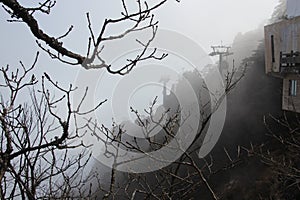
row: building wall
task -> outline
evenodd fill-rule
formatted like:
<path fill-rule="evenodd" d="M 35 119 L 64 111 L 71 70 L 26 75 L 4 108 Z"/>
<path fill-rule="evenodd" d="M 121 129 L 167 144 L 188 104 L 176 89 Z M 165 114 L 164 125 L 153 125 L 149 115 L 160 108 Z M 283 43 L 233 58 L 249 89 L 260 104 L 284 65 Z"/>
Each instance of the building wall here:
<path fill-rule="evenodd" d="M 287 16 L 288 18 L 292 18 L 295 17 L 300 16 L 300 1 L 298 0 L 287 0 Z"/>
<path fill-rule="evenodd" d="M 282 100 L 282 109 L 284 110 L 296 112 L 300 112 L 300 77 L 295 75 L 289 75 L 283 79 L 283 83 Z M 290 80 L 297 80 L 297 95 L 295 96 L 291 96 L 290 93 Z"/>
<path fill-rule="evenodd" d="M 292 51 L 300 51 L 300 17 L 296 17 L 291 19 L 285 19 L 279 22 L 269 25 L 265 26 L 265 63 L 266 61 L 265 69 L 266 73 L 280 73 L 280 52 L 286 53 L 290 53 Z M 273 37 L 273 42 L 271 41 Z M 273 48 L 271 47 L 273 43 Z"/>

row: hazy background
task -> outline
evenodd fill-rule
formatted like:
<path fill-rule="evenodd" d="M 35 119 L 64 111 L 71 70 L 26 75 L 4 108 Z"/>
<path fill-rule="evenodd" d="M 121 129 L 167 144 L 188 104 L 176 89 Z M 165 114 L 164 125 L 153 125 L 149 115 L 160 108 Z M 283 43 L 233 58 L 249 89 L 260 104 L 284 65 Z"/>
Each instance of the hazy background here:
<path fill-rule="evenodd" d="M 240 32 L 243 33 L 256 28 L 259 24 L 266 23 L 278 1 L 279 0 L 222 0 L 183 0 L 179 3 L 174 0 L 166 3 L 163 7 L 156 11 L 156 17 L 160 22 L 160 28 L 173 30 L 183 34 L 192 39 L 203 47 L 206 51 L 210 52 L 210 46 L 223 42 L 223 44 L 231 44 L 236 34 Z M 64 34 L 70 25 L 75 25 L 74 30 L 70 36 L 65 39 L 64 43 L 76 52 L 85 53 L 87 47 L 88 32 L 85 13 L 90 12 L 95 32 L 99 31 L 105 17 L 116 17 L 120 16 L 121 8 L 121 1 L 116 0 L 112 1 L 105 1 L 91 0 L 82 2 L 71 0 L 64 1 L 59 1 L 52 11 L 50 15 L 37 14 L 41 28 L 51 35 L 56 36 Z M 31 61 L 36 48 L 35 41 L 25 24 L 19 23 L 8 23 L 4 21 L 10 17 L 2 10 L 0 13 L 0 19 L 1 34 L 0 43 L 2 47 L 0 64 L 4 65 L 8 63 L 12 63 L 20 59 L 27 61 Z M 53 71 L 67 70 L 74 71 L 72 67 L 68 66 L 62 69 L 62 64 L 58 62 L 51 62 L 51 66 L 45 66 L 45 69 Z M 49 59 L 40 59 L 40 65 L 49 65 Z M 117 30 L 123 25 L 114 27 L 112 32 Z M 29 5 L 27 1 L 22 0 L 23 5 Z"/>
<path fill-rule="evenodd" d="M 210 53 L 211 50 L 210 45 L 231 45 L 235 37 L 238 33 L 244 33 L 257 28 L 259 25 L 266 24 L 268 19 L 278 2 L 278 0 L 222 0 L 183 0 L 179 3 L 174 0 L 169 0 L 166 4 L 155 12 L 160 28 L 177 32 L 189 38 L 202 47 L 205 52 Z M 57 37 L 64 34 L 72 24 L 75 27 L 69 36 L 63 40 L 65 46 L 75 52 L 85 54 L 86 52 L 89 33 L 87 26 L 86 12 L 90 13 L 94 31 L 97 36 L 105 18 L 115 18 L 119 17 L 122 10 L 121 1 L 117 0 L 112 1 L 96 0 L 82 1 L 66 0 L 57 2 L 50 15 L 37 14 L 35 15 L 39 22 L 41 28 L 50 35 Z M 18 62 L 21 60 L 28 66 L 33 62 L 34 56 L 36 51 L 41 51 L 37 46 L 34 38 L 26 25 L 22 23 L 8 23 L 9 15 L 2 9 L 0 12 L 0 21 L 1 33 L 0 42 L 1 46 L 0 50 L 1 52 L 0 67 L 5 66 L 8 64 L 12 67 L 19 66 Z M 52 60 L 43 50 L 37 65 L 36 72 L 38 78 L 44 72 L 46 72 L 61 84 L 65 86 L 70 83 L 74 83 L 78 76 L 80 66 L 72 66 L 63 64 L 56 60 Z M 101 96 L 104 97 L 112 98 L 111 93 L 110 81 L 116 81 L 111 75 L 111 79 L 107 78 L 107 83 L 101 90 Z M 106 34 L 114 34 L 119 32 L 127 24 L 113 25 Z M 104 113 L 101 119 L 111 122 L 111 115 L 101 109 L 98 111 Z M 129 2 L 129 10 L 136 8 L 134 2 Z M 22 0 L 21 3 L 25 6 L 31 5 L 28 1 Z M 107 72 L 104 70 L 100 70 L 100 76 Z M 161 92 L 161 88 L 157 87 L 157 91 Z M 212 60 L 217 61 L 217 56 Z"/>

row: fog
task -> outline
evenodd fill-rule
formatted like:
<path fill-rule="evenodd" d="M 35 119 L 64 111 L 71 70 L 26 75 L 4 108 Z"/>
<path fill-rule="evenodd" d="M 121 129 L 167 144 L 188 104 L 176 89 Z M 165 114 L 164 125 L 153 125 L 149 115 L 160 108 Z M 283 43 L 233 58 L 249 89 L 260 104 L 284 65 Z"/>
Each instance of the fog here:
<path fill-rule="evenodd" d="M 64 64 L 56 60 L 51 60 L 45 52 L 42 53 L 37 65 L 36 76 L 40 77 L 46 71 L 54 80 L 65 86 L 72 83 L 79 87 L 79 95 L 74 97 L 74 102 L 78 102 L 84 87 L 89 86 L 89 96 L 85 106 L 92 106 L 107 98 L 108 102 L 94 114 L 97 119 L 108 126 L 114 121 L 120 123 L 128 120 L 135 121 L 135 117 L 130 112 L 130 106 L 143 111 L 157 95 L 159 104 L 163 104 L 163 88 L 167 86 L 168 94 L 178 82 L 184 73 L 210 66 L 218 61 L 218 57 L 210 57 L 211 45 L 231 45 L 234 55 L 226 58 L 227 63 L 231 65 L 234 58 L 238 67 L 242 63 L 243 59 L 250 56 L 260 43 L 263 38 L 263 27 L 267 22 L 279 0 L 249 0 L 245 1 L 237 0 L 183 0 L 179 3 L 174 0 L 167 3 L 155 12 L 159 25 L 158 39 L 154 42 L 153 47 L 158 47 L 158 54 L 168 53 L 169 57 L 162 61 L 148 61 L 124 77 L 108 74 L 104 69 L 87 71 L 79 66 L 72 66 Z M 263 115 L 269 113 L 276 114 L 280 113 L 280 103 L 279 82 L 274 79 L 270 79 L 264 73 L 263 46 L 259 47 L 260 52 L 254 57 L 245 78 L 228 99 L 227 115 L 220 127 L 225 123 L 224 129 L 217 147 L 213 152 L 215 156 L 223 153 L 223 146 L 234 151 L 237 145 L 247 145 L 250 141 L 259 142 L 264 140 L 262 119 Z M 59 1 L 50 15 L 37 14 L 41 28 L 51 35 L 63 35 L 72 24 L 75 30 L 63 41 L 66 47 L 85 55 L 89 33 L 87 26 L 86 12 L 90 12 L 93 27 L 95 31 L 99 31 L 104 19 L 108 17 L 116 18 L 120 16 L 121 8 L 121 1 L 91 1 L 83 5 L 70 0 Z M 5 66 L 9 64 L 16 68 L 20 59 L 27 65 L 31 65 L 36 51 L 40 51 L 28 28 L 23 23 L 9 23 L 5 21 L 10 17 L 2 10 L 0 16 L 1 35 L 0 39 L 1 53 L 0 65 Z M 129 56 L 133 55 L 138 47 L 133 45 L 135 37 L 145 37 L 148 33 L 131 36 L 131 40 L 112 42 L 103 52 L 107 59 L 118 66 Z M 107 35 L 118 33 L 126 24 L 115 25 L 108 31 Z M 214 83 L 219 83 L 218 80 L 210 80 Z M 243 130 L 244 135 L 239 131 Z M 256 125 L 258 129 L 253 129 Z"/>
<path fill-rule="evenodd" d="M 51 60 L 45 52 L 41 54 L 36 70 L 36 76 L 40 77 L 45 71 L 63 86 L 72 83 L 83 88 L 89 86 L 90 90 L 88 106 L 92 106 L 106 98 L 108 102 L 98 110 L 96 118 L 105 125 L 110 125 L 113 119 L 119 123 L 129 118 L 134 121 L 129 108 L 131 106 L 142 111 L 157 95 L 159 104 L 163 101 L 161 96 L 163 87 L 163 80 L 168 78 L 168 91 L 172 86 L 178 80 L 184 71 L 190 71 L 196 68 L 200 68 L 212 63 L 218 59 L 207 56 L 211 50 L 210 46 L 222 44 L 231 45 L 236 35 L 252 30 L 266 23 L 278 1 L 276 0 L 253 0 L 249 1 L 231 0 L 222 1 L 216 0 L 182 0 L 179 4 L 176 0 L 168 2 L 155 12 L 161 32 L 169 31 L 169 35 L 159 38 L 153 46 L 160 48 L 160 55 L 165 52 L 169 53 L 169 57 L 160 63 L 152 61 L 151 65 L 163 66 L 164 70 L 143 73 L 143 70 L 133 71 L 133 75 L 124 77 L 108 75 L 105 70 L 87 71 L 78 66 L 72 66 L 64 64 L 56 60 Z M 89 33 L 87 25 L 86 12 L 90 12 L 93 29 L 98 32 L 105 18 L 119 18 L 122 7 L 121 2 L 116 1 L 102 2 L 94 0 L 84 4 L 75 3 L 70 0 L 58 2 L 49 15 L 37 14 L 36 16 L 42 29 L 53 36 L 63 35 L 72 24 L 75 28 L 68 37 L 63 40 L 66 47 L 85 55 Z M 26 66 L 31 65 L 36 51 L 40 50 L 28 28 L 23 23 L 9 23 L 5 21 L 10 18 L 4 10 L 0 14 L 1 31 L 0 44 L 2 44 L 0 65 L 4 66 L 8 64 L 16 68 L 21 59 Z M 107 44 L 105 58 L 116 64 L 122 63 L 122 58 L 126 60 L 126 57 L 131 55 L 133 50 L 137 48 L 133 40 L 117 43 Z M 118 33 L 127 24 L 118 24 L 113 26 L 108 30 L 107 35 Z M 136 5 L 129 3 L 130 9 L 136 9 Z M 28 5 L 28 1 L 22 1 L 23 3 Z M 133 77 L 140 77 L 139 81 Z M 189 41 L 189 46 L 184 41 Z M 144 67 L 150 63 L 144 63 Z M 128 86 L 123 88 L 120 86 Z"/>
<path fill-rule="evenodd" d="M 211 51 L 210 45 L 218 45 L 222 42 L 227 45 L 232 44 L 234 38 L 237 33 L 244 33 L 256 29 L 260 25 L 267 23 L 267 19 L 270 18 L 275 6 L 278 4 L 278 0 L 266 0 L 262 1 L 258 0 L 248 0 L 244 1 L 236 0 L 226 0 L 222 1 L 216 0 L 182 0 L 181 3 L 171 3 L 163 8 L 161 12 L 158 11 L 160 19 L 160 27 L 177 31 L 189 37 L 194 40 L 204 48 L 207 52 Z"/>
<path fill-rule="evenodd" d="M 228 0 L 224 1 L 214 0 L 183 0 L 179 3 L 175 1 L 170 1 L 156 12 L 157 16 L 156 18 L 160 23 L 160 28 L 178 32 L 190 38 L 203 47 L 205 51 L 210 52 L 210 45 L 218 45 L 222 40 L 224 44 L 231 44 L 236 34 L 240 32 L 245 32 L 257 28 L 259 24 L 265 23 L 265 20 L 269 18 L 274 8 L 277 4 L 279 0 L 249 0 L 245 1 L 235 0 Z M 109 17 L 113 18 L 120 16 L 121 8 L 121 3 L 117 1 L 109 1 L 102 2 L 94 0 L 84 4 L 74 3 L 74 1 L 67 0 L 62 2 L 58 2 L 50 15 L 37 14 L 41 27 L 51 35 L 62 35 L 68 29 L 70 25 L 74 25 L 74 30 L 70 36 L 63 42 L 68 47 L 74 49 L 75 52 L 85 53 L 87 46 L 88 32 L 86 16 L 85 12 L 90 12 L 95 31 L 99 30 L 104 18 Z M 16 59 L 21 59 L 28 62 L 32 60 L 32 53 L 38 49 L 34 39 L 26 26 L 20 23 L 7 23 L 6 20 L 10 18 L 4 11 L 0 12 L 1 26 L 1 36 L 0 41 L 2 45 L 6 47 L 1 49 L 1 65 L 11 63 Z M 73 77 L 78 67 L 73 67 L 67 66 L 58 62 L 50 63 L 55 66 L 49 67 L 47 62 L 48 58 L 41 58 L 40 63 L 42 70 L 46 69 L 59 77 L 62 74 L 70 73 Z M 112 33 L 124 25 L 116 25 L 108 33 Z"/>

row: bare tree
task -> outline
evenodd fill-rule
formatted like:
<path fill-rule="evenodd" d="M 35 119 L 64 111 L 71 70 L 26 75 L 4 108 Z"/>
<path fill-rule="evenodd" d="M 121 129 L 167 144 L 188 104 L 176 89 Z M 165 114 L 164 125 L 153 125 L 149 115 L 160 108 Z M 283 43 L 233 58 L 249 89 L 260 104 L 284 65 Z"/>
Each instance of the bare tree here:
<path fill-rule="evenodd" d="M 265 174 L 264 183 L 263 183 L 267 191 L 263 194 L 259 194 L 262 198 L 275 199 L 297 199 L 300 194 L 300 167 L 299 153 L 300 149 L 299 118 L 299 114 L 290 112 L 284 112 L 280 118 L 277 118 L 271 115 L 264 117 L 264 122 L 268 131 L 267 134 L 270 138 L 266 143 L 249 147 L 251 148 L 245 148 L 250 155 L 258 158 L 266 165 L 268 173 Z"/>
<path fill-rule="evenodd" d="M 167 0 L 159 0 L 157 4 L 149 6 L 147 2 L 138 0 L 136 11 L 132 12 L 127 8 L 127 4 L 125 0 L 122 0 L 123 10 L 121 13 L 122 17 L 115 19 L 105 19 L 99 33 L 95 34 L 92 28 L 92 22 L 89 13 L 86 14 L 88 27 L 90 34 L 87 44 L 87 51 L 86 55 L 80 55 L 74 50 L 67 49 L 63 44 L 62 40 L 73 30 L 73 26 L 71 26 L 66 33 L 60 36 L 51 36 L 43 31 L 35 17 L 35 13 L 50 14 L 51 10 L 55 5 L 57 1 L 47 0 L 38 3 L 37 7 L 26 7 L 21 5 L 19 1 L 15 0 L 1 0 L 2 6 L 4 9 L 11 17 L 7 22 L 24 22 L 29 27 L 31 32 L 36 39 L 38 46 L 46 52 L 52 58 L 71 65 L 80 65 L 86 69 L 98 68 L 105 68 L 110 73 L 123 75 L 130 72 L 139 62 L 149 59 L 163 59 L 167 54 L 156 55 L 156 49 L 150 50 L 148 52 L 148 47 L 153 40 L 156 34 L 159 22 L 154 19 L 153 11 L 165 4 Z M 104 48 L 104 42 L 120 39 L 133 32 L 141 31 L 149 28 L 152 32 L 152 35 L 148 41 L 141 41 L 137 39 L 136 41 L 141 47 L 141 51 L 137 54 L 135 58 L 129 59 L 127 63 L 122 66 L 118 66 L 115 68 L 105 61 L 105 58 L 102 58 L 101 53 Z M 107 35 L 107 31 L 111 25 L 124 23 L 129 25 L 117 35 Z"/>
<path fill-rule="evenodd" d="M 31 67 L 27 68 L 20 61 L 20 68 L 14 70 L 8 65 L 1 69 L 2 76 L 0 110 L 1 135 L 0 170 L 0 193 L 1 199 L 12 199 L 16 198 L 29 199 L 45 199 L 96 198 L 87 184 L 91 183 L 91 179 L 99 180 L 99 176 L 95 174 L 85 175 L 84 170 L 91 157 L 88 147 L 83 143 L 82 139 L 86 133 L 86 126 L 78 126 L 77 122 L 78 118 L 83 117 L 101 106 L 106 100 L 101 102 L 89 111 L 81 111 L 81 107 L 87 95 L 87 88 L 79 104 L 74 106 L 71 94 L 77 89 L 71 85 L 68 89 L 64 89 L 46 73 L 40 80 L 40 89 L 37 89 L 38 80 L 32 71 L 37 62 L 38 52 Z M 2 0 L 2 8 L 11 16 L 7 21 L 13 23 L 22 22 L 26 24 L 35 38 L 38 46 L 52 58 L 71 65 L 80 65 L 86 69 L 94 69 L 105 68 L 109 73 L 123 75 L 129 73 L 139 62 L 149 59 L 163 59 L 168 54 L 156 55 L 156 49 L 148 50 L 150 44 L 156 35 L 158 23 L 154 18 L 153 11 L 165 4 L 166 0 L 160 0 L 150 5 L 145 1 L 137 1 L 136 11 L 129 11 L 126 1 L 122 0 L 123 10 L 119 19 L 105 19 L 99 33 L 95 34 L 92 28 L 92 21 L 88 12 L 86 16 L 87 20 L 87 28 L 91 34 L 87 41 L 87 55 L 80 55 L 74 50 L 68 49 L 64 46 L 62 41 L 74 29 L 71 25 L 66 33 L 60 36 L 52 36 L 42 30 L 38 21 L 34 16 L 38 13 L 49 15 L 57 1 L 46 0 L 38 3 L 36 7 L 26 7 L 16 0 Z M 141 50 L 137 55 L 122 66 L 113 67 L 103 59 L 101 53 L 104 48 L 104 42 L 121 39 L 133 32 L 140 31 L 150 29 L 152 36 L 146 41 L 135 40 L 141 46 Z M 117 35 L 107 35 L 107 31 L 112 24 L 123 24 L 129 25 Z M 29 98 L 22 99 L 23 95 Z M 61 96 L 51 95 L 55 93 Z M 101 188 L 100 184 L 96 187 Z"/>
<path fill-rule="evenodd" d="M 82 195 L 85 193 L 81 190 L 82 185 L 90 177 L 82 175 L 85 167 L 91 156 L 87 150 L 87 146 L 83 145 L 82 138 L 85 133 L 84 129 L 76 126 L 76 118 L 81 116 L 96 109 L 103 104 L 106 100 L 99 103 L 95 108 L 90 111 L 81 112 L 80 104 L 75 107 L 72 105 L 71 94 L 76 90 L 71 84 L 68 89 L 64 89 L 56 83 L 45 73 L 41 81 L 41 89 L 37 90 L 36 88 L 38 81 L 32 71 L 38 59 L 38 53 L 32 66 L 28 68 L 20 62 L 21 67 L 13 71 L 8 66 L 0 70 L 2 75 L 0 111 L 1 129 L 0 180 L 1 184 L 0 191 L 1 199 L 9 199 L 20 198 L 25 199 L 54 198 L 65 199 Z M 61 95 L 58 97 L 52 95 L 53 90 L 57 90 Z M 84 101 L 86 95 L 85 93 L 81 101 Z M 29 98 L 21 98 L 24 94 Z M 64 107 L 65 112 L 58 109 Z"/>
<path fill-rule="evenodd" d="M 219 199 L 222 195 L 215 192 L 209 181 L 212 176 L 216 176 L 222 171 L 234 167 L 242 162 L 241 153 L 241 147 L 238 147 L 236 155 L 230 155 L 226 149 L 223 150 L 229 160 L 222 168 L 214 169 L 214 161 L 212 157 L 199 159 L 198 152 L 201 147 L 206 129 L 213 114 L 219 106 L 225 95 L 229 93 L 245 74 L 245 68 L 242 68 L 242 73 L 236 74 L 236 69 L 234 66 L 232 70 L 225 75 L 226 87 L 223 94 L 213 102 L 205 102 L 202 104 L 200 125 L 196 136 L 188 149 L 183 149 L 180 140 L 176 135 L 189 116 L 182 113 L 179 104 L 175 103 L 174 106 L 161 113 L 156 113 L 154 108 L 157 102 L 156 97 L 149 108 L 144 110 L 143 114 L 131 107 L 131 112 L 135 114 L 136 118 L 136 125 L 140 127 L 135 130 L 145 136 L 143 139 L 128 135 L 124 125 L 114 123 L 112 128 L 108 128 L 103 125 L 90 121 L 87 126 L 93 134 L 105 145 L 105 150 L 102 157 L 112 158 L 113 162 L 110 174 L 109 186 L 107 190 L 103 191 L 102 195 L 110 199 L 191 199 L 198 189 L 207 191 L 210 195 L 205 198 Z M 147 173 L 139 173 L 132 169 L 123 173 L 118 171 L 120 166 L 127 166 L 130 162 L 138 164 L 143 157 L 147 157 L 153 161 L 152 165 L 156 165 L 156 161 L 163 162 L 169 162 L 168 158 L 160 157 L 154 157 L 150 153 L 158 150 L 162 148 L 176 149 L 183 154 L 172 163 L 155 171 Z M 140 153 L 145 156 L 128 161 L 124 161 L 121 157 L 125 154 L 121 150 Z M 204 85 L 197 85 L 201 92 L 201 99 L 209 92 Z M 157 126 L 161 131 L 152 137 L 152 132 Z M 174 139 L 177 145 L 167 147 Z M 186 134 L 190 133 L 187 129 Z M 210 107 L 213 103 L 213 108 Z"/>
<path fill-rule="evenodd" d="M 41 80 L 41 89 L 36 89 L 37 79 L 31 72 L 38 59 L 38 53 L 32 67 L 27 68 L 21 63 L 21 70 L 14 71 L 8 66 L 1 70 L 3 76 L 0 117 L 1 125 L 1 151 L 0 164 L 1 198 L 6 199 L 20 198 L 25 199 L 70 199 L 74 198 L 135 199 L 141 198 L 150 199 L 189 199 L 197 188 L 203 185 L 214 199 L 220 198 L 208 181 L 211 176 L 219 172 L 212 170 L 213 160 L 199 159 L 197 153 L 202 143 L 203 135 L 212 116 L 224 98 L 234 87 L 245 73 L 240 76 L 235 76 L 235 69 L 225 75 L 225 92 L 211 102 L 202 102 L 201 107 L 201 125 L 194 140 L 188 149 L 182 149 L 176 137 L 177 131 L 190 116 L 182 116 L 180 105 L 167 110 L 157 117 L 154 111 L 155 100 L 146 112 L 148 118 L 143 118 L 139 112 L 133 108 L 131 110 L 136 116 L 140 130 L 145 136 L 146 140 L 126 136 L 126 131 L 122 125 L 114 123 L 112 128 L 108 128 L 101 124 L 88 118 L 83 125 L 77 123 L 78 119 L 86 116 L 101 106 L 106 100 L 101 102 L 89 111 L 81 111 L 81 106 L 87 95 L 87 89 L 78 105 L 72 105 L 72 94 L 77 89 L 71 86 L 67 89 L 63 88 L 49 76 L 45 73 Z M 92 20 L 87 12 L 87 27 L 91 35 L 87 40 L 87 55 L 80 55 L 74 50 L 68 49 L 64 46 L 62 41 L 72 31 L 73 25 L 61 36 L 51 36 L 43 31 L 35 17 L 36 13 L 48 14 L 57 2 L 49 0 L 42 1 L 35 7 L 26 7 L 16 0 L 0 0 L 3 8 L 10 16 L 9 22 L 24 22 L 37 40 L 37 45 L 52 58 L 71 65 L 80 65 L 86 69 L 96 69 L 105 68 L 109 73 L 123 75 L 127 74 L 140 62 L 150 59 L 164 59 L 168 54 L 156 55 L 156 49 L 150 50 L 149 47 L 156 34 L 158 22 L 154 18 L 153 11 L 165 4 L 167 0 L 161 0 L 151 6 L 146 2 L 137 1 L 137 9 L 134 13 L 129 11 L 125 0 L 121 1 L 123 8 L 122 17 L 115 19 L 105 19 L 99 33 L 95 34 L 92 28 Z M 164 147 L 174 139 L 178 150 L 183 155 L 168 166 L 151 173 L 118 173 L 118 166 L 127 164 L 119 161 L 119 149 L 140 153 L 147 157 L 150 152 Z M 101 54 L 104 47 L 103 43 L 107 41 L 118 40 L 133 32 L 145 30 L 149 29 L 152 33 L 150 38 L 146 41 L 135 41 L 141 46 L 141 50 L 137 55 L 122 66 L 114 67 L 103 58 Z M 113 158 L 113 166 L 110 172 L 110 181 L 103 185 L 97 172 L 93 172 L 86 176 L 84 170 L 91 157 L 87 147 L 82 141 L 83 136 L 92 133 L 97 140 L 101 141 L 106 149 L 104 156 Z M 130 24 L 121 34 L 106 36 L 107 31 L 111 25 L 120 23 Z M 239 157 L 235 161 L 225 149 L 229 162 L 227 168 L 233 167 L 240 162 Z M 24 102 L 20 97 L 26 90 L 30 95 L 30 100 Z M 151 132 L 156 126 L 162 130 L 158 135 L 151 137 Z M 210 93 L 208 89 L 200 85 L 201 92 Z M 162 158 L 150 158 L 155 160 L 166 161 Z M 54 96 L 54 90 L 59 93 L 58 97 Z M 125 175 L 123 179 L 118 178 Z"/>

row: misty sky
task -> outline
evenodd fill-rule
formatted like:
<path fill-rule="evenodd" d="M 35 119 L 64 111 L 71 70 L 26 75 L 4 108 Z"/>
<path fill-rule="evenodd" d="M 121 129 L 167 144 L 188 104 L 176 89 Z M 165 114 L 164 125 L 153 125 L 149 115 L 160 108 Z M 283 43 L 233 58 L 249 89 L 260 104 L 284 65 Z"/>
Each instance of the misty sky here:
<path fill-rule="evenodd" d="M 161 28 L 166 28 L 178 31 L 187 35 L 199 43 L 207 51 L 211 51 L 210 46 L 215 45 L 223 41 L 224 44 L 231 44 L 234 37 L 239 31 L 243 33 L 257 28 L 261 24 L 267 23 L 264 21 L 269 18 L 275 7 L 278 3 L 278 0 L 182 0 L 180 4 L 176 3 L 170 3 L 167 7 L 166 5 L 161 13 L 160 11 L 160 16 Z"/>
<path fill-rule="evenodd" d="M 179 3 L 170 0 L 166 5 L 156 11 L 157 18 L 160 22 L 160 28 L 176 31 L 189 37 L 203 47 L 205 51 L 211 51 L 210 46 L 219 44 L 222 40 L 224 44 L 231 44 L 234 37 L 238 32 L 245 32 L 257 28 L 259 24 L 264 23 L 270 16 L 275 7 L 278 3 L 278 0 L 183 0 Z M 121 6 L 118 0 L 110 1 L 84 1 L 88 3 L 76 3 L 72 0 L 67 0 L 63 1 L 59 1 L 50 16 L 41 15 L 37 15 L 42 28 L 52 35 L 60 35 L 64 33 L 72 23 L 75 27 L 73 33 L 64 41 L 69 47 L 73 48 L 78 52 L 86 52 L 86 43 L 88 35 L 85 13 L 89 11 L 93 20 L 95 31 L 99 30 L 95 24 L 102 24 L 104 17 L 115 17 L 120 16 Z M 16 57 L 11 55 L 17 54 L 17 58 L 26 59 L 31 53 L 28 49 L 36 50 L 34 40 L 30 35 L 27 28 L 21 23 L 7 24 L 4 19 L 8 19 L 8 15 L 3 10 L 0 12 L 1 26 L 1 37 L 0 41 L 2 45 L 1 51 L 6 51 L 8 54 L 2 53 L 5 59 L 1 59 L 1 65 L 6 64 L 11 62 Z M 117 29 L 117 27 L 112 28 Z"/>
<path fill-rule="evenodd" d="M 160 21 L 160 28 L 175 31 L 191 39 L 203 48 L 205 52 L 210 53 L 210 45 L 219 45 L 223 40 L 223 44 L 230 45 L 238 32 L 246 32 L 257 28 L 260 24 L 264 24 L 271 14 L 279 0 L 181 0 L 181 4 L 173 0 L 169 0 L 163 7 L 156 11 L 156 19 Z M 63 35 L 68 29 L 70 25 L 74 25 L 74 30 L 69 37 L 64 40 L 64 44 L 69 48 L 84 55 L 86 52 L 89 33 L 87 27 L 86 12 L 90 12 L 95 32 L 99 31 L 105 17 L 110 17 L 115 18 L 120 16 L 121 8 L 121 1 L 115 0 L 111 1 L 97 0 L 83 1 L 65 0 L 63 1 L 58 1 L 56 5 L 49 16 L 38 14 L 37 16 L 41 28 L 51 35 L 56 36 Z M 0 63 L 1 67 L 7 65 L 16 66 L 21 59 L 25 64 L 30 65 L 34 58 L 35 53 L 38 49 L 35 40 L 25 25 L 21 23 L 8 23 L 5 21 L 10 16 L 2 10 L 0 12 L 0 19 L 1 35 L 0 39 L 1 49 L 1 56 Z M 69 66 L 52 60 L 43 52 L 38 63 L 37 73 L 38 77 L 44 70 L 62 84 L 68 84 L 76 79 L 80 66 Z M 108 87 L 101 89 L 101 93 L 104 97 L 112 89 Z M 111 32 L 117 31 L 120 27 L 124 27 L 124 25 L 112 27 Z M 22 3 L 29 1 L 22 0 Z"/>

